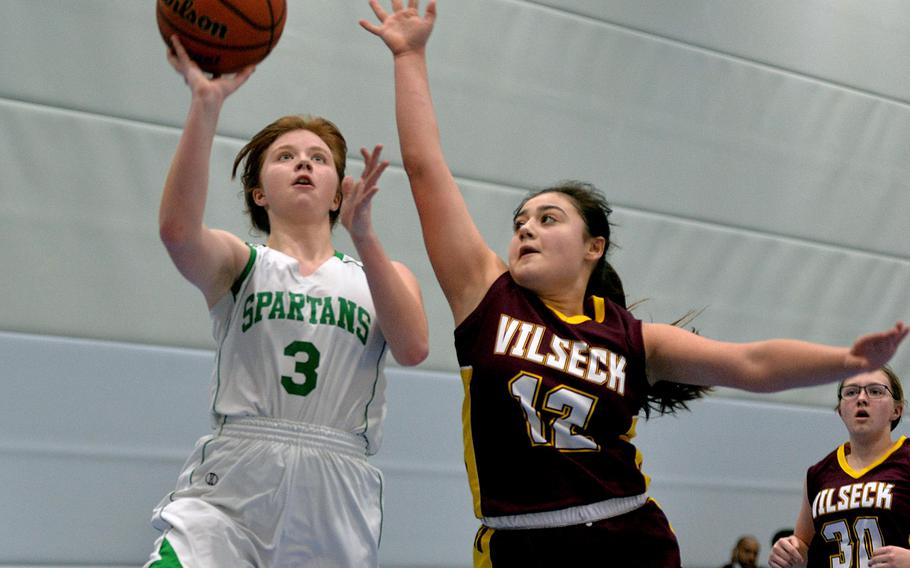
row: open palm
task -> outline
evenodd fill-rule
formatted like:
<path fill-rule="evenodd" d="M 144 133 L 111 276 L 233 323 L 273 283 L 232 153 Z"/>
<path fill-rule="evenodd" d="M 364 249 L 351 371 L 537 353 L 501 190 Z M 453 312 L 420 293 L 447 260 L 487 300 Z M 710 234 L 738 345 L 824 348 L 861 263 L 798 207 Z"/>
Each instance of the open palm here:
<path fill-rule="evenodd" d="M 429 1 L 423 17 L 419 16 L 419 0 L 409 0 L 405 8 L 403 0 L 392 0 L 392 14 L 385 11 L 378 0 L 370 0 L 369 4 L 380 23 L 378 25 L 364 19 L 359 22 L 362 27 L 381 38 L 395 56 L 410 51 L 421 49 L 425 46 L 432 31 L 436 16 L 436 5 L 434 0 Z"/>

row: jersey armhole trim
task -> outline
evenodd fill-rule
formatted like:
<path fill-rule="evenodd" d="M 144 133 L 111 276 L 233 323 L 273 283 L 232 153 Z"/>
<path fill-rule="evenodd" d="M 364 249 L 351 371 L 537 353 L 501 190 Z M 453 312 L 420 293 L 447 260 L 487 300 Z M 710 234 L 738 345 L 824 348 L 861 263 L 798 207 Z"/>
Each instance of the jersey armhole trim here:
<path fill-rule="evenodd" d="M 248 243 L 246 244 L 250 251 L 250 255 L 246 264 L 243 270 L 232 285 L 231 290 L 232 295 L 236 298 L 236 297 L 240 290 L 242 283 L 249 274 L 256 259 L 257 255 L 256 249 Z"/>

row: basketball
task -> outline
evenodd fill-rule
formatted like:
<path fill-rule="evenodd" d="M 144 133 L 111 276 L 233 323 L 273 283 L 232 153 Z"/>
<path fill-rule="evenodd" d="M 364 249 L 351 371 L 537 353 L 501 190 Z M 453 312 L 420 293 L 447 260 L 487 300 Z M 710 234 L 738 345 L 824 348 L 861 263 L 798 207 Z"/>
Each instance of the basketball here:
<path fill-rule="evenodd" d="M 236 72 L 248 65 L 259 63 L 272 51 L 281 36 L 286 18 L 286 0 L 157 0 L 156 13 L 158 28 L 166 44 L 171 47 L 170 37 L 176 33 L 190 57 L 206 72 L 220 74 Z"/>

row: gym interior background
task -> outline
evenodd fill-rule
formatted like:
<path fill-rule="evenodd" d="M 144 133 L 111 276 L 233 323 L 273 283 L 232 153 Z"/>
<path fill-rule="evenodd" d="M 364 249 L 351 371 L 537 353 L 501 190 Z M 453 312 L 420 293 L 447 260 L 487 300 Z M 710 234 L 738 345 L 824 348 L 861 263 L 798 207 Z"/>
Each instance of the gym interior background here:
<path fill-rule="evenodd" d="M 568 177 L 595 182 L 615 206 L 615 263 L 640 319 L 665 322 L 703 308 L 693 325 L 705 336 L 737 341 L 783 336 L 841 345 L 910 316 L 910 231 L 910 8 L 901 0 L 684 0 L 439 0 L 439 21 L 429 47 L 431 81 L 447 156 L 481 231 L 504 255 L 513 208 L 525 192 Z M 0 314 L 0 566 L 135 566 L 145 561 L 156 533 L 147 523 L 153 506 L 170 489 L 196 438 L 208 432 L 208 393 L 213 347 L 204 299 L 174 269 L 157 237 L 157 203 L 189 100 L 188 90 L 166 62 L 151 0 L 0 0 L 0 288 L 4 304 Z M 390 365 L 385 446 L 374 461 L 386 474 L 382 564 L 384 568 L 468 566 L 475 525 L 463 467 L 460 422 L 462 391 L 452 344 L 452 320 L 426 259 L 400 158 L 394 120 L 391 57 L 379 40 L 359 28 L 356 20 L 373 16 L 365 0 L 290 0 L 284 37 L 246 85 L 226 103 L 213 154 L 208 224 L 250 236 L 237 183 L 229 179 L 232 157 L 250 135 L 279 115 L 306 112 L 334 119 L 349 140 L 349 172 L 360 173 L 359 147 L 382 143 L 392 163 L 373 208 L 377 227 L 391 256 L 408 264 L 421 279 L 431 325 L 431 354 L 416 370 Z M 757 535 L 765 563 L 771 534 L 796 520 L 805 469 L 845 439 L 832 385 L 769 396 L 721 390 L 678 416 L 639 421 L 637 440 L 654 495 L 676 529 L 687 567 L 719 566 L 741 533 Z M 898 373 L 910 377 L 910 348 L 904 346 L 893 362 Z M 354 252 L 341 227 L 336 232 L 338 249 Z"/>

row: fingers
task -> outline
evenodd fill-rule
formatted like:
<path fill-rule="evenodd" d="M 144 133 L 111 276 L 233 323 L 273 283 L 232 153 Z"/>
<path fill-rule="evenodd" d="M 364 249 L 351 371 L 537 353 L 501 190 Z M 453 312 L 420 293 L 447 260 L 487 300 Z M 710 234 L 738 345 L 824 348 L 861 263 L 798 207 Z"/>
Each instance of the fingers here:
<path fill-rule="evenodd" d="M 773 546 L 769 560 L 769 565 L 772 568 L 788 568 L 802 563 L 803 559 L 797 544 L 788 538 L 784 538 L 777 541 Z"/>
<path fill-rule="evenodd" d="M 174 53 L 176 54 L 177 59 L 182 66 L 191 65 L 193 62 L 187 53 L 178 36 L 174 33 L 170 38 Z"/>
<path fill-rule="evenodd" d="M 367 20 L 359 20 L 359 25 L 367 31 L 375 35 L 381 36 L 381 28 L 378 26 Z"/>
<path fill-rule="evenodd" d="M 365 170 L 368 170 L 374 167 L 378 160 L 381 154 L 383 147 L 380 143 L 379 145 L 376 145 L 371 153 L 364 147 L 361 148 L 360 151 L 365 163 Z"/>
<path fill-rule="evenodd" d="M 256 69 L 256 65 L 249 65 L 230 77 L 231 85 L 231 92 L 233 92 L 246 82 Z"/>
<path fill-rule="evenodd" d="M 361 178 L 365 187 L 371 189 L 375 187 L 382 174 L 389 165 L 388 161 L 380 161 L 381 153 L 383 148 L 382 145 L 376 145 L 371 153 L 364 147 L 360 151 L 365 163 L 364 171 Z"/>
<path fill-rule="evenodd" d="M 365 167 L 360 179 L 355 180 L 352 176 L 346 176 L 342 182 L 342 194 L 347 205 L 354 209 L 361 204 L 367 204 L 379 190 L 377 183 L 382 174 L 389 165 L 389 161 L 379 161 L 382 146 L 377 146 L 371 154 L 365 147 L 360 150 L 365 162 Z"/>
<path fill-rule="evenodd" d="M 378 0 L 369 0 L 369 4 L 372 10 L 381 23 L 389 16 L 382 7 Z"/>
<path fill-rule="evenodd" d="M 365 165 L 365 169 L 368 169 L 372 167 L 378 159 L 381 154 L 382 149 L 382 145 L 376 145 L 371 154 L 365 147 L 361 147 L 360 151 L 361 155 L 364 159 Z"/>
<path fill-rule="evenodd" d="M 354 188 L 355 183 L 353 178 L 350 176 L 345 176 L 342 181 L 341 188 L 343 198 L 346 203 L 350 195 Z"/>
<path fill-rule="evenodd" d="M 431 25 L 435 24 L 436 14 L 437 16 L 436 8 L 436 4 L 435 0 L 431 0 L 427 5 L 425 12 L 425 18 L 427 22 Z"/>

